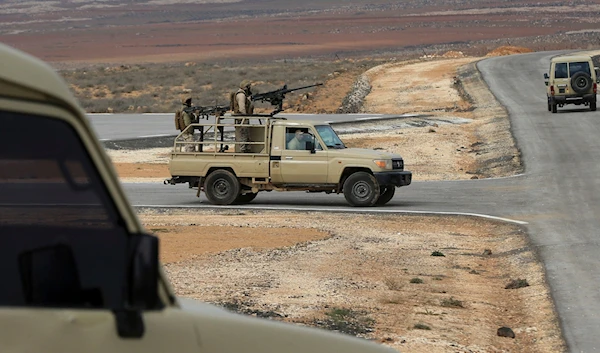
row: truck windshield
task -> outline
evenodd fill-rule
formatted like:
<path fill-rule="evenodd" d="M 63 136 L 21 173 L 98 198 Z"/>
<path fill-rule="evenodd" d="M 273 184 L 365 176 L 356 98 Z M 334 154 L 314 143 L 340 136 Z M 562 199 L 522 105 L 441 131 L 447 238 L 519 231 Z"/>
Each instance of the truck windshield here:
<path fill-rule="evenodd" d="M 318 133 L 325 144 L 329 148 L 342 149 L 346 148 L 346 147 L 338 136 L 332 128 L 328 125 L 319 125 L 315 127 Z"/>
<path fill-rule="evenodd" d="M 64 121 L 52 118 L 0 111 L 0 212 L 0 266 L 3 270 L 4 281 L 0 294 L 0 306 L 44 306 L 118 308 L 124 301 L 122 292 L 126 282 L 127 230 L 93 162 L 73 126 Z"/>

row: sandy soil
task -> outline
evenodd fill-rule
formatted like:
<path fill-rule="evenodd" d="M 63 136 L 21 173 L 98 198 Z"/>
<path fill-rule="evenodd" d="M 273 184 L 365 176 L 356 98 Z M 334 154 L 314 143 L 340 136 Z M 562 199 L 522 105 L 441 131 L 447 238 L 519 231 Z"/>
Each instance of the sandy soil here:
<path fill-rule="evenodd" d="M 387 216 L 246 211 L 166 210 L 141 210 L 139 214 L 143 223 L 161 238 L 161 258 L 178 294 L 223 306 L 242 313 L 279 320 L 337 330 L 380 342 L 405 352 L 560 352 L 564 349 L 541 267 L 525 240 L 524 231 L 518 226 L 468 217 Z M 496 336 L 496 330 L 504 326 L 509 327 L 517 334 L 515 339 Z M 505 289 L 507 284 L 516 279 L 524 279 L 529 286 L 517 289 Z M 445 256 L 431 256 L 436 250 Z"/>

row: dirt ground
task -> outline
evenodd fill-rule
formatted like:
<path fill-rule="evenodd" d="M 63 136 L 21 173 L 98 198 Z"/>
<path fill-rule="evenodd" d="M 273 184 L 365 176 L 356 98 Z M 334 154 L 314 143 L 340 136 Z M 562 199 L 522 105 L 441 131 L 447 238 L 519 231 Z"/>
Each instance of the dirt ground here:
<path fill-rule="evenodd" d="M 178 294 L 223 306 L 241 313 L 334 330 L 377 341 L 405 352 L 556 352 L 565 351 L 540 265 L 525 240 L 524 230 L 520 226 L 468 217 L 437 217 L 307 213 L 291 213 L 252 211 L 156 210 L 140 210 L 139 215 L 146 227 L 161 238 L 161 258 Z M 516 335 L 515 339 L 496 336 L 497 328 L 510 327 Z M 527 286 L 516 289 L 505 289 L 508 283 L 525 279 Z"/>
<path fill-rule="evenodd" d="M 377 341 L 405 352 L 559 352 L 566 351 L 542 269 L 526 239 L 524 229 L 517 225 L 467 217 L 377 216 L 373 215 L 244 211 L 174 210 L 142 209 L 138 212 L 143 225 L 161 238 L 161 259 L 178 295 L 203 300 L 246 314 L 335 330 Z M 495 101 L 472 67 L 478 59 L 454 53 L 448 57 L 426 58 L 417 62 L 399 62 L 377 67 L 367 72 L 372 88 L 365 100 L 363 111 L 374 113 L 417 113 L 425 116 L 383 123 L 368 122 L 334 127 L 349 146 L 382 149 L 401 153 L 416 180 L 449 180 L 506 176 L 519 172 L 519 154 L 514 145 L 505 111 Z M 167 165 L 170 149 L 157 148 L 143 151 L 108 151 L 123 181 L 161 181 L 169 176 Z M 342 85 L 352 82 L 349 78 L 337 77 L 337 83 L 323 87 L 332 93 Z M 510 327 L 516 335 L 514 339 L 497 336 L 497 329 L 504 326 Z M 504 289 L 512 280 L 529 285 L 519 289 Z M 498 160 L 499 156 L 507 157 L 498 165 L 489 164 L 488 159 Z M 445 256 L 431 256 L 437 250 Z"/>

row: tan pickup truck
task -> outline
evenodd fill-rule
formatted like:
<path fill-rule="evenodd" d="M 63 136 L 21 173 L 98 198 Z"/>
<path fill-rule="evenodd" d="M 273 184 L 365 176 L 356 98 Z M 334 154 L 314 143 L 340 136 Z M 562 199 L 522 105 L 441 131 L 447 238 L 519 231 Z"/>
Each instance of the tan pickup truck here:
<path fill-rule="evenodd" d="M 391 200 L 397 187 L 411 184 L 412 172 L 404 170 L 404 162 L 401 155 L 365 149 L 347 148 L 329 124 L 319 121 L 301 121 L 269 116 L 224 116 L 215 118 L 214 123 L 193 124 L 181 133 L 194 129 L 195 141 L 191 142 L 176 137 L 169 167 L 172 178 L 165 180 L 165 184 L 189 183 L 190 188 L 198 188 L 197 197 L 203 190 L 209 202 L 219 205 L 242 204 L 251 202 L 260 191 L 298 191 L 336 193 L 343 193 L 348 203 L 353 206 L 366 206 L 383 205 Z M 184 152 L 184 145 L 190 143 L 196 146 L 194 152 Z"/>
<path fill-rule="evenodd" d="M 159 263 L 158 238 L 146 233 L 128 202 L 111 163 L 83 111 L 78 105 L 65 83 L 51 67 L 28 55 L 0 44 L 0 171 L 0 266 L 2 273 L 0 292 L 0 352 L 63 352 L 160 353 L 167 352 L 190 353 L 307 353 L 383 353 L 397 351 L 362 339 L 323 330 L 231 313 L 221 308 L 190 299 L 177 297 Z M 24 139 L 24 127 L 35 127 L 28 130 Z"/>

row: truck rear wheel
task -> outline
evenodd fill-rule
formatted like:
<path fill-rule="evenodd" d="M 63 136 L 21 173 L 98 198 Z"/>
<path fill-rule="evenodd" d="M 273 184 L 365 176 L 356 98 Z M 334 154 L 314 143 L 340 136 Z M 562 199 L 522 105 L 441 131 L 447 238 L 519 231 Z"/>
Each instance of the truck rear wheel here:
<path fill-rule="evenodd" d="M 350 175 L 345 181 L 343 185 L 343 191 L 345 198 L 350 205 L 355 206 L 373 206 L 378 200 L 380 193 L 379 186 L 374 176 L 365 172 L 357 172 Z"/>
<path fill-rule="evenodd" d="M 379 205 L 379 206 L 387 204 L 393 197 L 395 194 L 396 187 L 393 185 L 387 185 L 383 186 L 380 186 L 380 195 L 375 205 Z"/>
<path fill-rule="evenodd" d="M 258 193 L 254 193 L 250 192 L 249 193 L 243 194 L 238 195 L 234 203 L 237 204 L 245 204 L 249 203 L 256 198 L 256 197 Z"/>
<path fill-rule="evenodd" d="M 208 175 L 205 180 L 204 189 L 207 198 L 212 204 L 221 205 L 229 205 L 235 202 L 240 193 L 241 186 L 236 176 L 232 173 L 226 170 L 217 170 Z"/>

